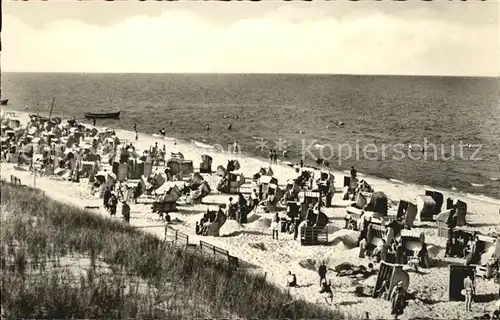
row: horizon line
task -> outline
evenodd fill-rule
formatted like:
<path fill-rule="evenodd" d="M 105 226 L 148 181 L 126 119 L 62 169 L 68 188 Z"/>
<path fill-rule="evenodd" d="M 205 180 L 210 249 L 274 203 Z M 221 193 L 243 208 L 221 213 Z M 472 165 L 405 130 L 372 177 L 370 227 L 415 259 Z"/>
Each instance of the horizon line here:
<path fill-rule="evenodd" d="M 291 75 L 314 76 L 378 76 L 382 77 L 385 76 L 408 77 L 439 77 L 462 78 L 485 78 L 500 79 L 500 74 L 495 76 L 481 75 L 451 75 L 429 74 L 399 74 L 395 73 L 379 74 L 348 73 L 308 73 L 290 72 L 286 73 L 276 72 L 96 72 L 74 71 L 7 71 L 3 70 L 2 73 L 16 73 L 23 74 L 21 73 L 42 74 L 144 74 L 159 75 L 163 74 L 170 75 L 244 75 Z"/>

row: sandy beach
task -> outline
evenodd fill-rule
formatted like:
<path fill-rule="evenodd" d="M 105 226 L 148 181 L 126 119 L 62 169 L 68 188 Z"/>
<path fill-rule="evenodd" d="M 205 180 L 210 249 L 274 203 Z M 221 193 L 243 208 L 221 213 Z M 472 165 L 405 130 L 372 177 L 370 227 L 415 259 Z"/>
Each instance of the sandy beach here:
<path fill-rule="evenodd" d="M 368 260 L 358 258 L 359 249 L 352 246 L 350 239 L 355 239 L 354 231 L 343 230 L 345 209 L 351 202 L 341 200 L 341 194 L 344 172 L 333 171 L 337 193 L 333 199 L 333 207 L 323 209 L 330 220 L 328 227 L 330 243 L 326 246 L 301 246 L 299 241 L 294 241 L 292 235 L 280 233 L 280 240 L 272 240 L 270 227 L 272 214 L 257 210 L 249 215 L 247 224 L 242 226 L 233 220 L 228 220 L 220 230 L 221 237 L 205 237 L 195 235 L 195 224 L 207 209 L 226 202 L 230 195 L 219 194 L 214 187 L 211 194 L 204 198 L 202 205 L 185 205 L 179 201 L 178 212 L 171 213 L 174 228 L 189 235 L 193 242 L 201 240 L 226 249 L 233 255 L 254 266 L 252 272 L 266 273 L 268 281 L 285 288 L 288 270 L 296 274 L 299 287 L 290 289 L 291 295 L 318 304 L 327 304 L 319 292 L 318 265 L 324 260 L 331 269 L 343 262 L 367 265 Z M 444 319 L 470 319 L 491 311 L 497 300 L 472 304 L 472 312 L 465 312 L 464 302 L 448 302 L 449 263 L 464 263 L 461 259 L 444 258 L 446 239 L 437 237 L 437 228 L 432 222 L 421 225 L 417 221 L 414 230 L 425 234 L 431 256 L 438 261 L 436 266 L 416 272 L 409 270 L 410 278 L 409 292 L 415 294 L 415 299 L 410 300 L 401 319 L 423 318 Z M 135 144 L 139 150 L 147 149 L 156 142 L 161 146 L 165 144 L 167 152 L 181 152 L 187 160 L 193 160 L 196 172 L 202 153 L 213 156 L 213 169 L 220 165 L 225 166 L 230 159 L 238 159 L 241 165 L 241 171 L 247 178 L 241 192 L 251 192 L 252 186 L 251 178 L 260 168 L 270 166 L 266 161 L 224 153 L 219 153 L 198 143 L 177 142 L 174 138 L 163 138 L 139 133 L 139 137 Z M 18 170 L 11 163 L 1 163 L 1 177 L 8 180 L 10 175 L 18 176 L 24 184 L 37 187 L 55 199 L 81 207 L 102 205 L 102 200 L 90 195 L 90 188 L 84 178 L 79 184 L 43 176 L 33 177 L 31 172 Z M 336 277 L 331 272 L 328 276 L 333 286 L 333 303 L 330 307 L 339 309 L 357 320 L 368 312 L 371 318 L 391 319 L 389 302 L 379 299 L 359 297 L 354 291 L 358 281 L 347 277 Z M 468 204 L 467 225 L 483 234 L 500 233 L 499 203 L 493 199 L 461 194 L 441 190 L 445 197 L 459 198 Z M 394 204 L 401 200 L 413 199 L 425 192 L 423 187 L 371 177 L 367 174 L 362 176 L 376 191 L 383 191 Z M 150 205 L 134 204 L 132 208 L 130 223 L 160 237 L 164 235 L 164 223 L 160 221 L 157 214 L 152 213 Z M 294 175 L 294 169 L 284 164 L 270 165 L 281 187 Z M 498 294 L 498 285 L 491 280 L 477 279 L 477 295 Z M 116 129 L 117 136 L 122 140 L 135 141 L 134 133 Z M 16 112 L 17 118 L 23 123 L 27 122 L 29 114 Z M 215 187 L 217 178 L 214 174 L 209 183 Z M 376 275 L 363 281 L 375 283 Z M 108 215 L 102 208 L 96 214 Z M 389 212 L 393 212 L 398 208 L 393 205 Z"/>

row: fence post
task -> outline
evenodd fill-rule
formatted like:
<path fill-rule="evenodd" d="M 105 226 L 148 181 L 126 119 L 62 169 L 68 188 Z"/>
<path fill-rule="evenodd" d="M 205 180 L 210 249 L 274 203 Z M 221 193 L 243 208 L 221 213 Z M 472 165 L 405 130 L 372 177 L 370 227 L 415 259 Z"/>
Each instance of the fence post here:
<path fill-rule="evenodd" d="M 214 259 L 214 263 L 216 260 L 216 249 L 214 245 L 213 247 Z"/>
<path fill-rule="evenodd" d="M 175 234 L 175 245 L 177 245 L 178 236 L 178 232 L 176 229 Z"/>
<path fill-rule="evenodd" d="M 185 250 L 187 250 L 189 246 L 189 237 L 190 236 L 186 235 L 186 239 Z"/>

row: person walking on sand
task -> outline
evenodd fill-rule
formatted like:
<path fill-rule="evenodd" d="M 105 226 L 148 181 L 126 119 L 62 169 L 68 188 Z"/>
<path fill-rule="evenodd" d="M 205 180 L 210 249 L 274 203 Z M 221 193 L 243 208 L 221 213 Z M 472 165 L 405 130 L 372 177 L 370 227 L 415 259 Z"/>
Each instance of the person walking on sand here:
<path fill-rule="evenodd" d="M 394 315 L 394 319 L 397 320 L 399 315 L 402 315 L 405 307 L 406 307 L 405 292 L 403 286 L 403 282 L 399 281 L 395 287 L 394 287 L 390 296 L 391 302 L 391 315 Z"/>
<path fill-rule="evenodd" d="M 113 216 L 116 214 L 117 204 L 117 198 L 115 194 L 112 194 L 110 199 L 109 200 L 109 207 L 110 215 Z"/>
<path fill-rule="evenodd" d="M 122 204 L 122 215 L 125 222 L 128 223 L 130 222 L 130 207 L 126 201 L 123 201 Z"/>
<path fill-rule="evenodd" d="M 465 295 L 465 299 L 466 311 L 469 312 L 471 311 L 471 306 L 473 298 L 473 296 L 475 292 L 474 284 L 469 274 L 464 280 L 463 284 L 464 284 Z"/>
<path fill-rule="evenodd" d="M 319 267 L 318 269 L 318 273 L 320 278 L 319 282 L 321 287 L 325 281 L 326 283 L 326 276 L 328 268 L 327 267 L 324 261 L 323 261 Z"/>
<path fill-rule="evenodd" d="M 92 120 L 94 128 L 96 125 L 96 118 L 94 118 Z"/>
<path fill-rule="evenodd" d="M 109 211 L 109 199 L 111 198 L 112 194 L 110 190 L 109 191 L 109 186 L 106 186 L 106 188 L 103 194 L 103 205 L 106 210 Z"/>
<path fill-rule="evenodd" d="M 276 213 L 274 218 L 273 219 L 271 224 L 272 234 L 272 238 L 278 240 L 279 228 L 279 226 L 280 218 L 278 213 Z M 275 237 L 276 234 L 276 239 Z"/>
<path fill-rule="evenodd" d="M 272 164 L 273 162 L 273 149 L 270 149 L 269 154 L 269 163 Z"/>

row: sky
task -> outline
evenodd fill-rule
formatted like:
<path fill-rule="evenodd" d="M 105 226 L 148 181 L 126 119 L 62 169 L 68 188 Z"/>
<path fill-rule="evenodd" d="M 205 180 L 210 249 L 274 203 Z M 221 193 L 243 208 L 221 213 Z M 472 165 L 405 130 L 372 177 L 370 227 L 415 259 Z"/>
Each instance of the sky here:
<path fill-rule="evenodd" d="M 483 1 L 430 2 L 424 1 L 394 2 L 388 1 L 277 2 L 160 2 L 156 1 L 136 2 L 3 2 L 1 69 L 5 72 L 82 72 L 153 73 L 296 73 L 363 74 L 439 75 L 462 76 L 500 76 L 499 0 Z"/>

